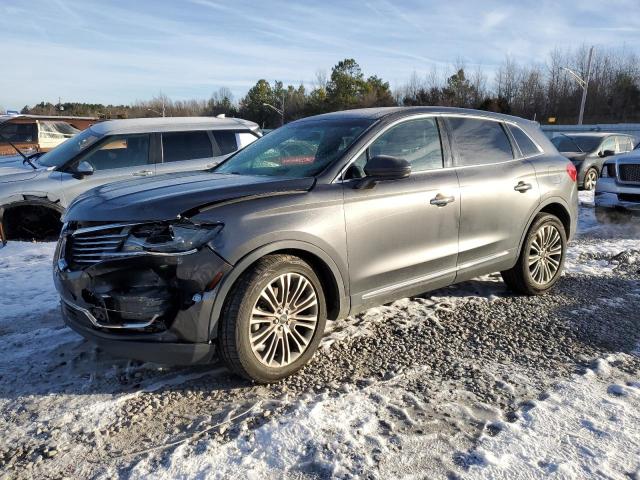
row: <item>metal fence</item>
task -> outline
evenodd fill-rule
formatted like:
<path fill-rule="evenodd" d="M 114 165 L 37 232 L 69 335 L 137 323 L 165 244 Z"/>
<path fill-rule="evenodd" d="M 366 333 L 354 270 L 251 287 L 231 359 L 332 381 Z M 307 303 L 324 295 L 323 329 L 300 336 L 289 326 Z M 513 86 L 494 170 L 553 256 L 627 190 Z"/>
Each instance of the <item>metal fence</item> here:
<path fill-rule="evenodd" d="M 580 132 L 607 132 L 627 134 L 634 136 L 636 145 L 640 140 L 640 123 L 635 123 L 625 124 L 621 123 L 619 124 L 611 124 L 567 125 L 542 125 L 541 128 L 544 133 L 550 138 L 559 133 Z"/>

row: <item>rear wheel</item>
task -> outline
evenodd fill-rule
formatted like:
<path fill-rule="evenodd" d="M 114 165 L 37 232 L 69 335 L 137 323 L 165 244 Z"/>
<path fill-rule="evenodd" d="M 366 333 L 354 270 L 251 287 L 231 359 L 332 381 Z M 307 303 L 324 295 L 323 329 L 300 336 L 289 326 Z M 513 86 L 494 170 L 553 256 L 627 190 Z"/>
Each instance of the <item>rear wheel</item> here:
<path fill-rule="evenodd" d="M 555 285 L 560 277 L 564 263 L 566 248 L 566 233 L 563 225 L 558 218 L 553 215 L 545 213 L 541 213 L 536 216 L 529 230 L 526 237 L 516 265 L 509 270 L 500 273 L 508 287 L 517 292 L 528 295 L 537 295 L 545 293 Z"/>
<path fill-rule="evenodd" d="M 595 189 L 598 178 L 598 173 L 597 169 L 593 168 L 589 168 L 585 174 L 584 183 L 584 190 L 590 191 Z"/>
<path fill-rule="evenodd" d="M 294 373 L 307 363 L 317 348 L 326 325 L 326 305 L 321 283 L 312 268 L 300 258 L 289 255 L 270 255 L 261 259 L 240 277 L 230 294 L 223 312 L 219 342 L 221 356 L 232 371 L 246 378 L 262 383 L 277 381 Z"/>

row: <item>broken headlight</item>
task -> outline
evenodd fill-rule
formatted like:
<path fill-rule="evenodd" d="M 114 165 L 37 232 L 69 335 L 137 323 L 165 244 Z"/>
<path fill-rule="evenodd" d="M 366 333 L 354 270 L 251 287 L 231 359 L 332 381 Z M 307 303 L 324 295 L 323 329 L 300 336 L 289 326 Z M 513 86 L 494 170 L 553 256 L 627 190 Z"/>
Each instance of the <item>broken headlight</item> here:
<path fill-rule="evenodd" d="M 173 254 L 178 253 L 187 253 L 198 249 L 212 240 L 222 228 L 222 224 L 194 224 L 183 222 L 170 223 L 148 224 L 134 227 L 130 232 L 122 248 L 122 252 L 141 252 Z"/>

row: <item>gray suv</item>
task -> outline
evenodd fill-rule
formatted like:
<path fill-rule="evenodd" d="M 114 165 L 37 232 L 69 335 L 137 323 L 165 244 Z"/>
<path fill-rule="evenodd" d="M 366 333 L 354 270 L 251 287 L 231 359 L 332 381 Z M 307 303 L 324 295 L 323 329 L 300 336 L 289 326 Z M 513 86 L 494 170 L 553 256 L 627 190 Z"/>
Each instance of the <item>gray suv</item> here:
<path fill-rule="evenodd" d="M 158 176 L 103 186 L 79 197 L 68 210 L 54 261 L 54 279 L 62 300 L 62 312 L 69 327 L 118 355 L 167 363 L 210 362 L 217 350 L 232 371 L 258 382 L 272 382 L 294 373 L 311 358 L 323 334 L 327 319 L 337 319 L 399 298 L 414 295 L 499 270 L 508 286 L 523 294 L 542 294 L 560 279 L 567 242 L 576 230 L 577 195 L 575 166 L 562 157 L 534 123 L 514 117 L 463 109 L 417 107 L 352 110 L 306 118 L 279 128 L 235 154 L 212 171 Z"/>
<path fill-rule="evenodd" d="M 4 239 L 38 239 L 57 238 L 61 228 L 60 218 L 63 211 L 77 195 L 100 185 L 133 177 L 145 177 L 171 172 L 212 168 L 228 155 L 257 139 L 261 134 L 257 124 L 239 119 L 194 117 L 184 118 L 175 117 L 105 121 L 92 126 L 47 153 L 39 153 L 29 156 L 0 159 L 0 236 Z"/>

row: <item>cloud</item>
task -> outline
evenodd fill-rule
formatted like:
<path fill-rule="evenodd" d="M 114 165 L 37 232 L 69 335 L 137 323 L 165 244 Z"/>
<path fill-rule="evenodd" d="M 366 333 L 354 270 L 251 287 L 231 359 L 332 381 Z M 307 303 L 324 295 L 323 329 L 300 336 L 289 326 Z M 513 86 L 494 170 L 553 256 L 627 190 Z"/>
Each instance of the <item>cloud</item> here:
<path fill-rule="evenodd" d="M 206 97 L 223 85 L 230 88 L 238 99 L 260 78 L 311 85 L 317 69 L 328 70 L 343 58 L 356 58 L 366 75 L 375 74 L 394 85 L 406 82 L 414 71 L 421 76 L 435 68 L 446 74 L 458 58 L 470 68 L 481 64 L 489 75 L 509 54 L 518 62 L 543 63 L 549 50 L 593 43 L 599 48 L 627 45 L 628 49 L 640 53 L 640 4 L 635 0 L 611 0 L 605 9 L 599 0 L 585 0 L 576 4 L 544 0 L 525 0 L 521 2 L 461 0 L 457 2 L 368 0 L 364 3 L 353 0 L 325 0 L 322 4 L 307 2 L 237 0 L 232 3 L 213 0 L 178 2 L 149 0 L 104 2 L 97 0 L 2 0 L 0 6 L 0 27 L 3 49 L 3 65 L 12 65 L 0 72 L 0 104 L 11 107 L 62 97 L 67 100 L 127 103 L 162 91 L 173 98 Z"/>

